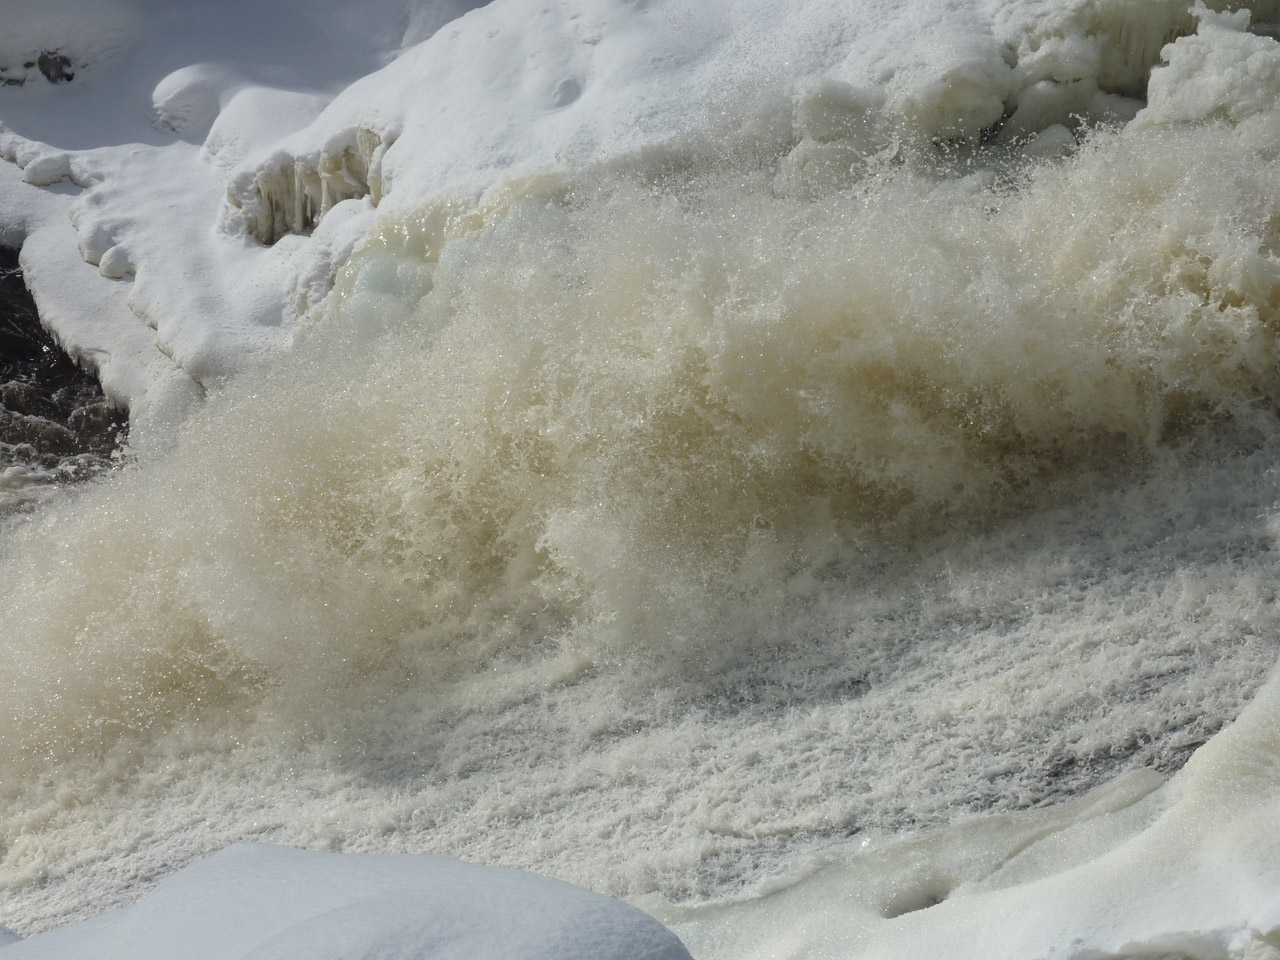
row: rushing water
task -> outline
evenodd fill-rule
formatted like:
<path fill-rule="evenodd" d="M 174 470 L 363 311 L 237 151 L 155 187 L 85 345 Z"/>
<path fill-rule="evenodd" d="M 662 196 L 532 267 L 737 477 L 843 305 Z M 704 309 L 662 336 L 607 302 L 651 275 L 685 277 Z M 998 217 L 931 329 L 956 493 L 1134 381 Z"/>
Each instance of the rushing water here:
<path fill-rule="evenodd" d="M 1048 805 L 1135 769 L 1174 770 L 1246 704 L 1277 655 L 1275 503 L 1280 501 L 1277 125 L 1213 116 L 1198 124 L 1079 130 L 1048 159 L 1001 144 L 903 144 L 822 168 L 824 145 L 803 129 L 706 164 L 692 156 L 506 183 L 477 204 L 436 203 L 384 216 L 282 363 L 225 385 L 168 445 L 136 449 L 136 463 L 19 519 L 2 548 L 3 920 L 31 931 L 129 897 L 172 866 L 241 837 L 352 850 L 423 850 L 534 868 L 620 895 L 712 900 L 862 838 Z M 840 108 L 814 101 L 801 117 Z"/>

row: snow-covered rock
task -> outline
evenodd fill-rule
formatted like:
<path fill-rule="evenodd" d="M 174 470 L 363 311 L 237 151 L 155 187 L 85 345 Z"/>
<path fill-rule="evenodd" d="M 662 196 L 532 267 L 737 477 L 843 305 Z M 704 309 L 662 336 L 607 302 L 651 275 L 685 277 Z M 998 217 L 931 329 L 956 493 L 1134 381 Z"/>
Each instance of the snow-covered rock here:
<path fill-rule="evenodd" d="M 630 905 L 561 882 L 525 872 L 469 864 L 447 858 L 422 855 L 342 855 L 240 843 L 172 875 L 139 903 L 82 923 L 9 945 L 4 960 L 269 960 L 623 960 L 688 960 L 689 955 L 676 937 L 655 920 Z"/>

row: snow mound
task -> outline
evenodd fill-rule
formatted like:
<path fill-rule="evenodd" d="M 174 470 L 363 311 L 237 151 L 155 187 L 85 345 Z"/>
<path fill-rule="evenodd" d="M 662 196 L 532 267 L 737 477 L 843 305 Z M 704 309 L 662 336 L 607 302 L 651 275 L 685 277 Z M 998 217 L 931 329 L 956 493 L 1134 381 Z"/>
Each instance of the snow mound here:
<path fill-rule="evenodd" d="M 688 953 L 672 933 L 633 906 L 546 877 L 426 855 L 340 855 L 255 844 L 237 844 L 170 877 L 140 902 L 95 919 L 10 945 L 6 958 L 169 960 L 233 960 L 270 957 L 274 960 L 411 960 L 495 960 L 518 957 L 522 960 L 688 960 Z"/>
<path fill-rule="evenodd" d="M 1251 12 L 1243 9 L 1233 14 L 1217 14 L 1198 3 L 1195 10 L 1201 25 L 1195 35 L 1181 38 L 1161 52 L 1164 66 L 1154 71 L 1150 80 L 1148 108 L 1143 112 L 1141 125 L 1184 122 L 1190 123 L 1221 118 L 1237 124 L 1273 110 L 1280 95 L 1280 46 L 1273 38 L 1247 33 Z"/>
<path fill-rule="evenodd" d="M 246 82 L 232 64 L 213 62 L 185 66 L 164 77 L 152 92 L 152 106 L 160 126 L 190 138 L 204 137 L 231 96 Z"/>

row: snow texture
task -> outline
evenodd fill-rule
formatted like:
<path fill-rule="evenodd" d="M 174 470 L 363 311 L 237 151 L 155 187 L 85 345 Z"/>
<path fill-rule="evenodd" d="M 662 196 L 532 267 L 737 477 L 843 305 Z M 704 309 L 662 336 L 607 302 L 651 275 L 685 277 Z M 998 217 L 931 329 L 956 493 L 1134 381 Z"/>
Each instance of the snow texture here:
<path fill-rule="evenodd" d="M 67 928 L 9 945 L 5 959 L 168 960 L 176 956 L 199 960 L 517 960 L 690 960 L 676 937 L 636 908 L 545 877 L 429 856 L 338 855 L 240 843 L 173 875 L 137 904 Z"/>

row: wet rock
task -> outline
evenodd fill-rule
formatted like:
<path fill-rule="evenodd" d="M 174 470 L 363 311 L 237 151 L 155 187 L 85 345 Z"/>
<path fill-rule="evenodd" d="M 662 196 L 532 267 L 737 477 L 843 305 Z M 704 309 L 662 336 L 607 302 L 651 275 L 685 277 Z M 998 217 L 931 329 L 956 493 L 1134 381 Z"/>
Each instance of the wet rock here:
<path fill-rule="evenodd" d="M 7 443 L 28 444 L 38 451 L 61 455 L 76 454 L 78 445 L 76 433 L 63 424 L 39 417 L 25 415 L 0 408 L 0 435 Z"/>
<path fill-rule="evenodd" d="M 105 400 L 77 407 L 68 417 L 67 426 L 78 437 L 81 444 L 92 447 L 96 451 L 108 453 L 117 445 L 118 436 L 123 428 L 121 413 Z"/>
<path fill-rule="evenodd" d="M 110 466 L 127 433 L 127 415 L 110 404 L 92 375 L 74 364 L 45 330 L 23 282 L 15 251 L 0 248 L 0 474 L 11 477 L 15 470 L 27 479 L 21 484 L 0 485 L 0 514 L 37 499 L 32 491 L 61 481 L 88 477 Z"/>
<path fill-rule="evenodd" d="M 0 406 L 16 413 L 32 415 L 47 414 L 53 411 L 54 406 L 49 396 L 32 384 L 19 381 L 0 383 Z"/>
<path fill-rule="evenodd" d="M 58 50 L 41 51 L 34 59 L 23 61 L 20 65 L 0 63 L 0 86 L 20 86 L 36 79 L 36 71 L 51 83 L 63 83 L 72 81 L 75 76 L 72 61 Z"/>

